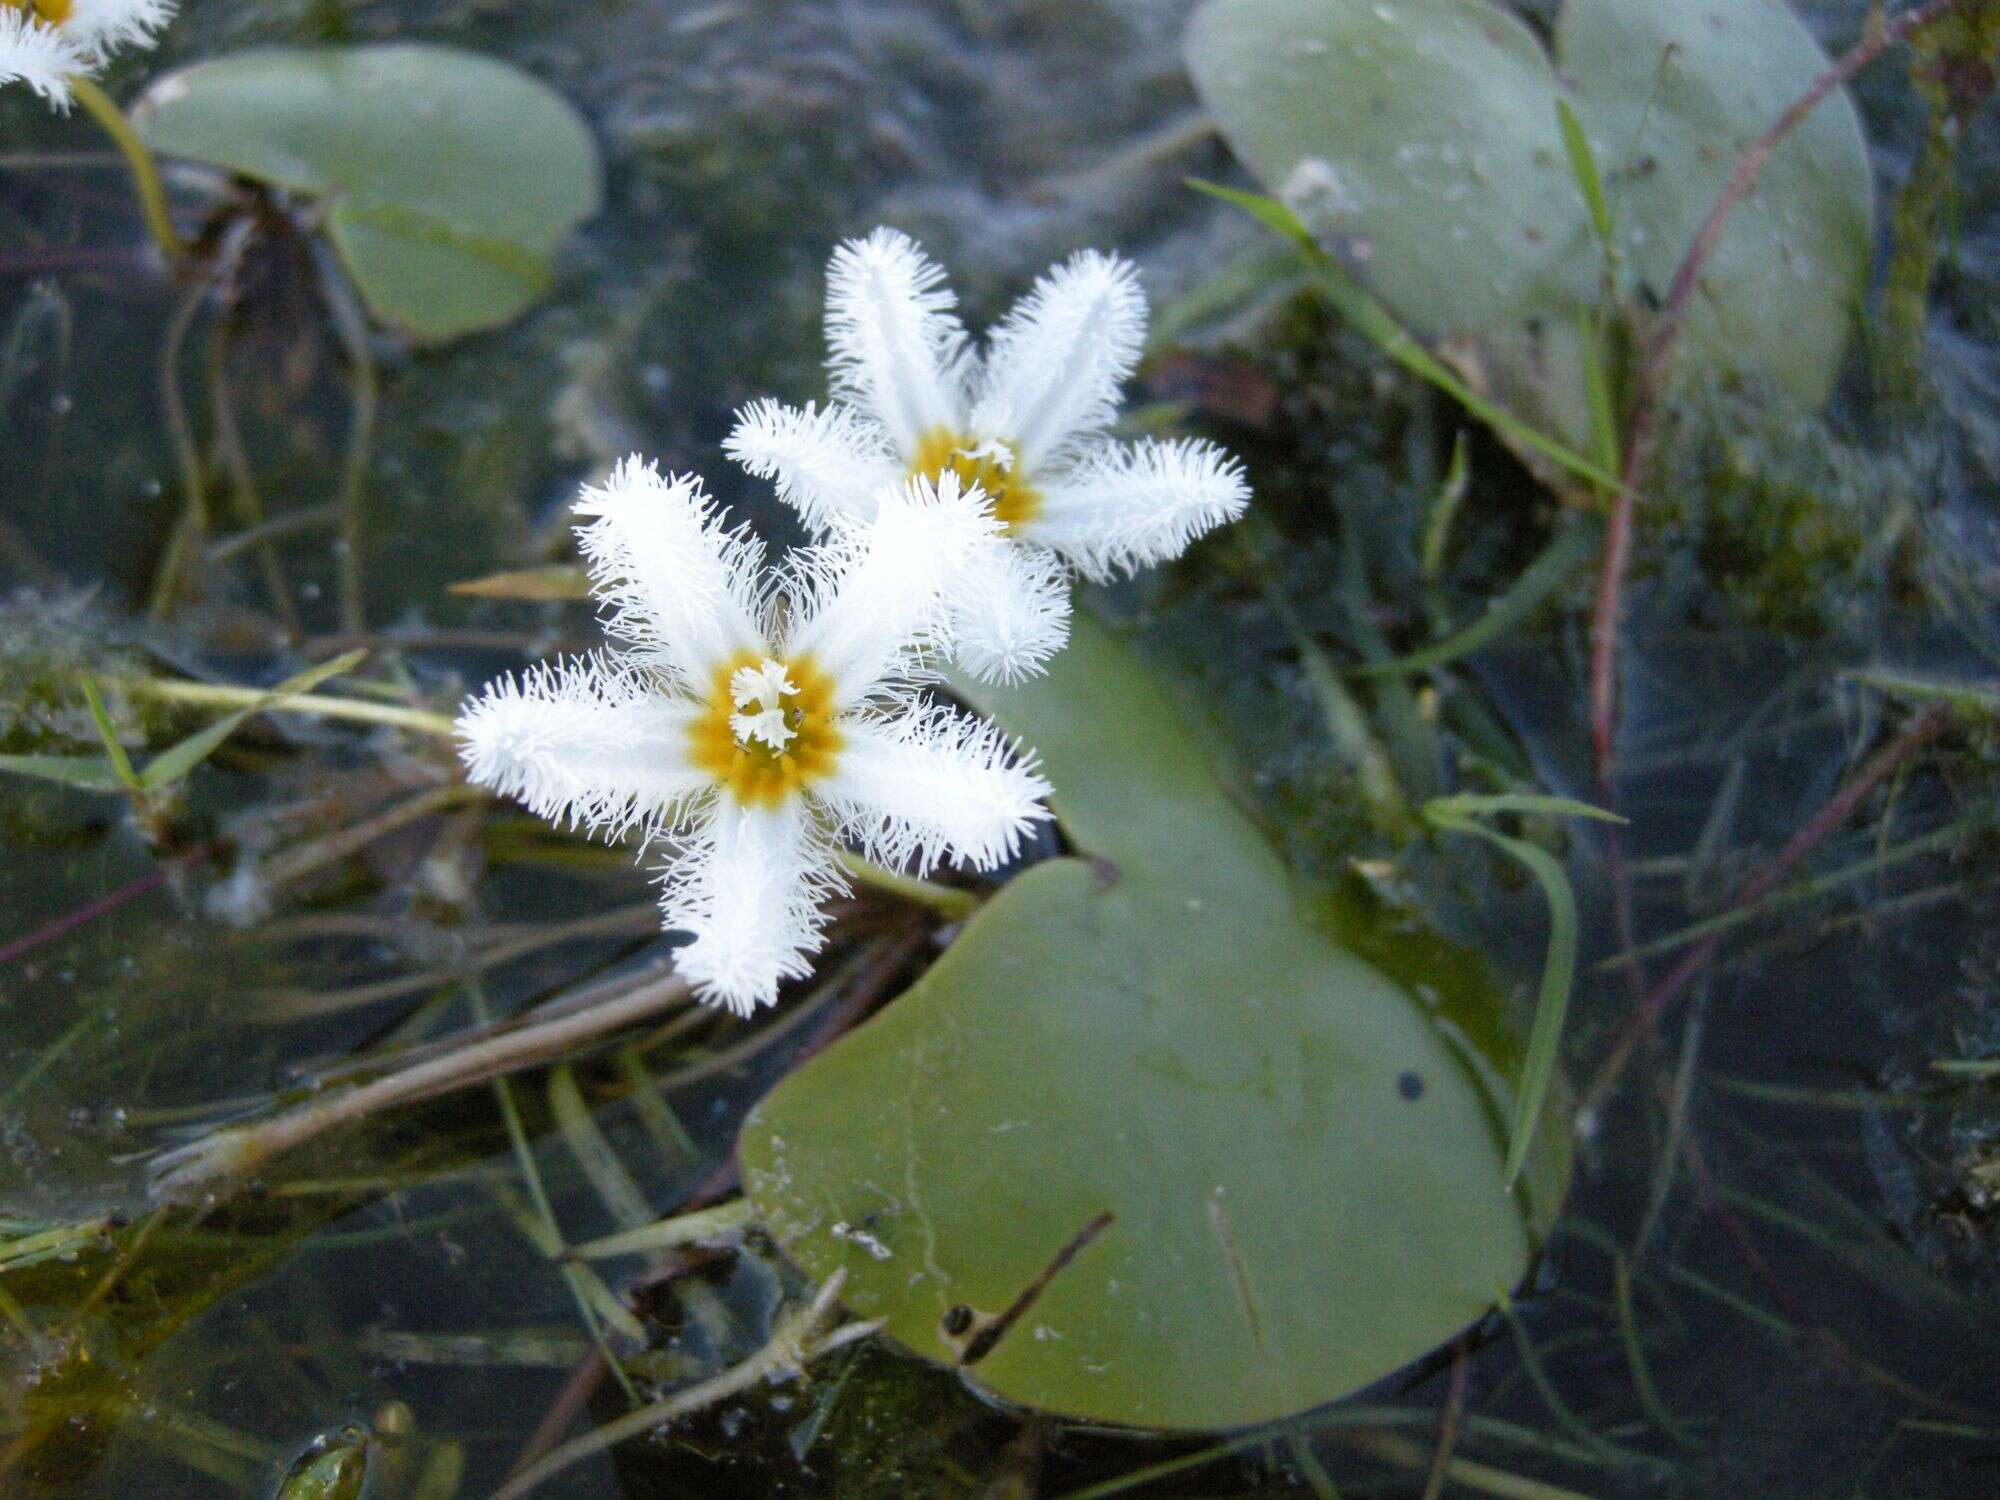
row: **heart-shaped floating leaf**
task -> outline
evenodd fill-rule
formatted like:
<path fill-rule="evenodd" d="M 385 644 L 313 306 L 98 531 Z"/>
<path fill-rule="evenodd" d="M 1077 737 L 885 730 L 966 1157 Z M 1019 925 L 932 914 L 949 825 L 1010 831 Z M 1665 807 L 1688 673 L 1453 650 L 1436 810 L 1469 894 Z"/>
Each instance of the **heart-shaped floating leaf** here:
<path fill-rule="evenodd" d="M 1448 1019 L 1332 939 L 1302 911 L 1276 854 L 1224 792 L 1158 686 L 1110 634 L 1085 619 L 1047 679 L 991 695 L 990 709 L 1042 751 L 1066 831 L 1094 859 L 1059 858 L 1011 880 L 909 994 L 781 1084 L 745 1121 L 739 1148 L 746 1189 L 777 1239 L 815 1277 L 847 1269 L 846 1301 L 918 1354 L 965 1365 L 996 1396 L 1082 1419 L 1165 1428 L 1222 1428 L 1270 1419 L 1355 1391 L 1450 1338 L 1520 1278 L 1567 1170 L 1567 1145 L 1547 1131 L 1516 1194 L 1503 1187 L 1508 1071 L 1472 1049 L 1467 1037 L 1495 1021 L 1491 992 L 1480 991 L 1481 1016 Z"/>
<path fill-rule="evenodd" d="M 566 233 L 601 206 L 601 170 L 595 145 L 582 119 L 559 95 L 507 63 L 420 43 L 320 49 L 261 49 L 201 62 L 156 81 L 133 109 L 134 124 L 154 151 L 212 165 L 323 203 L 328 233 L 372 312 L 418 339 L 439 340 L 505 323 L 530 306 L 549 285 L 551 255 Z"/>
<path fill-rule="evenodd" d="M 1556 106 L 1566 99 L 1594 158 L 1619 253 L 1618 285 L 1632 304 L 1661 295 L 1743 151 L 1827 64 L 1805 27 L 1777 0 L 1570 0 L 1557 24 L 1554 61 L 1523 23 L 1488 0 L 1209 0 L 1191 19 L 1185 52 L 1198 88 L 1238 155 L 1320 233 L 1346 241 L 1369 284 L 1415 332 L 1456 344 L 1509 408 L 1582 449 L 1591 434 L 1576 313 L 1595 306 L 1605 265 Z M 1752 194 L 1735 209 L 1688 312 L 1683 357 L 1763 375 L 1813 405 L 1829 393 L 1866 278 L 1873 201 L 1865 144 L 1852 102 L 1836 90 L 1771 155 Z"/>

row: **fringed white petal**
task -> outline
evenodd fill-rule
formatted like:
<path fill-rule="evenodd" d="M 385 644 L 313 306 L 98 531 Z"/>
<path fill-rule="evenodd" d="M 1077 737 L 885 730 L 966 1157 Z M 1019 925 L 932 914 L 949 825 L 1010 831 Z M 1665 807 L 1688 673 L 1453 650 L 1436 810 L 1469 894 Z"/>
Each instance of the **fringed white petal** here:
<path fill-rule="evenodd" d="M 743 408 L 725 445 L 725 452 L 754 476 L 775 481 L 778 498 L 795 509 L 813 532 L 824 534 L 840 515 L 864 521 L 872 517 L 877 493 L 902 479 L 909 466 L 892 451 L 888 434 L 878 422 L 838 403 L 799 409 L 766 398 Z"/>
<path fill-rule="evenodd" d="M 71 11 L 61 28 L 79 45 L 101 53 L 117 48 L 132 46 L 150 47 L 174 17 L 177 7 L 173 0 L 74 0 Z"/>
<path fill-rule="evenodd" d="M 821 947 L 825 918 L 819 907 L 825 898 L 845 888 L 834 849 L 801 799 L 793 798 L 775 808 L 746 808 L 726 796 L 720 797 L 683 854 L 667 870 L 661 905 L 666 926 L 691 933 L 692 941 L 676 952 L 676 966 L 704 1001 L 746 1016 L 760 1005 L 775 1004 L 780 983 L 809 974 L 811 956 Z"/>
<path fill-rule="evenodd" d="M 1177 556 L 1197 537 L 1243 514 L 1250 492 L 1242 465 L 1216 446 L 1198 439 L 1148 441 L 1128 445 L 1105 443 L 1085 452 L 1067 472 L 1040 482 L 1041 507 L 1019 530 L 1022 538 L 1054 548 L 1088 576 L 1099 581 Z"/>
<path fill-rule="evenodd" d="M 538 664 L 519 678 L 502 678 L 464 706 L 457 724 L 461 757 L 470 780 L 523 803 L 538 816 L 615 840 L 636 827 L 651 833 L 677 825 L 713 786 L 709 777 L 690 763 L 688 729 L 698 707 L 691 702 L 657 693 L 648 681 L 598 656 Z"/>
<path fill-rule="evenodd" d="M 1012 683 L 1043 673 L 1045 662 L 1067 643 L 1070 617 L 1069 572 L 1059 558 L 1044 547 L 1002 539 L 977 551 L 967 564 L 951 594 L 951 651 L 956 664 L 979 681 Z"/>
<path fill-rule="evenodd" d="M 922 433 L 959 426 L 966 333 L 952 312 L 955 302 L 941 271 L 909 237 L 886 227 L 838 246 L 829 265 L 826 324 L 834 391 L 877 417 L 900 454 L 909 455 Z"/>
<path fill-rule="evenodd" d="M 607 628 L 637 645 L 650 662 L 696 693 L 707 692 L 714 670 L 732 655 L 746 650 L 768 655 L 758 623 L 763 547 L 743 529 L 729 531 L 695 476 L 662 476 L 653 464 L 634 456 L 618 464 L 603 487 L 587 487 L 573 509 L 588 520 L 577 532 Z"/>
<path fill-rule="evenodd" d="M 1131 262 L 1085 250 L 1044 274 L 991 335 L 975 429 L 1007 431 L 1031 475 L 1067 450 L 1076 439 L 1099 432 L 1117 416 L 1122 384 L 1131 375 L 1143 346 L 1148 309 Z"/>
<path fill-rule="evenodd" d="M 849 708 L 909 677 L 923 652 L 943 645 L 948 636 L 948 603 L 975 551 L 992 544 L 1000 529 L 980 491 L 962 491 L 956 475 L 947 472 L 938 482 L 919 477 L 880 492 L 875 519 L 865 526 L 843 525 L 823 545 L 792 556 L 794 625 L 787 642 L 787 654 L 807 654 L 833 679 L 835 708 Z"/>
<path fill-rule="evenodd" d="M 89 61 L 79 47 L 57 30 L 44 25 L 24 11 L 0 3 L 0 85 L 17 81 L 25 84 L 59 111 L 67 111 L 71 103 L 70 78 L 91 72 Z"/>
<path fill-rule="evenodd" d="M 1051 789 L 1028 759 L 991 723 L 939 705 L 886 718 L 856 718 L 842 724 L 843 745 L 834 777 L 814 790 L 841 819 L 841 833 L 873 860 L 893 869 L 912 867 L 923 874 L 947 857 L 984 870 L 1013 857 L 1029 829 L 1051 816 L 1042 804 Z"/>

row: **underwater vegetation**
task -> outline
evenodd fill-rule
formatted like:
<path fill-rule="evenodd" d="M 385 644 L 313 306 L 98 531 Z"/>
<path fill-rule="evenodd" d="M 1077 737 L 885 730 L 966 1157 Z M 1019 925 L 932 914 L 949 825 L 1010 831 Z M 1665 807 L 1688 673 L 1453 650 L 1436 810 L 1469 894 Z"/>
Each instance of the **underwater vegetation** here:
<path fill-rule="evenodd" d="M 0 1492 L 382 1500 L 528 1496 L 1974 1496 L 2000 1476 L 2000 674 L 2000 5 L 1839 0 L 590 0 L 0 1 Z"/>

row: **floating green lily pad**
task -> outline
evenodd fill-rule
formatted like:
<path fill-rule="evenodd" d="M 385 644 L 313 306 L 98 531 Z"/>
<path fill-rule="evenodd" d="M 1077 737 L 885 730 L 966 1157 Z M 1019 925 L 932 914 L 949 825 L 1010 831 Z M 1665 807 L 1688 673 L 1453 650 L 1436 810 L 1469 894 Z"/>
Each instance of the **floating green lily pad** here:
<path fill-rule="evenodd" d="M 1549 1135 L 1515 1195 L 1502 1186 L 1507 1103 L 1499 1072 L 1400 984 L 1335 942 L 1299 904 L 1277 855 L 1225 793 L 1158 685 L 1110 633 L 1084 619 L 1047 679 L 991 695 L 990 709 L 1042 752 L 1068 836 L 1092 857 L 1045 862 L 1008 883 L 906 996 L 783 1082 L 749 1116 L 739 1142 L 745 1188 L 782 1246 L 816 1278 L 847 1269 L 846 1301 L 919 1355 L 959 1362 L 994 1396 L 1081 1419 L 1162 1428 L 1226 1428 L 1274 1418 L 1353 1392 L 1450 1338 L 1519 1281 L 1566 1173 L 1567 1144 Z M 1006 1311 L 1044 1276 L 1047 1284 L 1009 1326 Z"/>
<path fill-rule="evenodd" d="M 1828 64 L 1806 28 L 1776 0 L 1570 0 L 1556 27 L 1554 60 L 1521 21 L 1488 0 L 1210 0 L 1191 19 L 1185 50 L 1197 87 L 1238 155 L 1318 233 L 1348 245 L 1364 278 L 1414 332 L 1448 343 L 1516 414 L 1582 448 L 1590 431 L 1575 315 L 1596 305 L 1604 266 L 1558 126 L 1555 101 L 1567 98 L 1584 129 L 1615 220 L 1621 294 L 1635 306 L 1664 295 L 1691 239 L 1744 151 Z M 1844 91 L 1835 91 L 1773 152 L 1754 190 L 1734 211 L 1689 308 L 1683 360 L 1760 374 L 1812 405 L 1828 395 L 1866 286 L 1873 190 L 1859 118 Z"/>
<path fill-rule="evenodd" d="M 324 204 L 327 231 L 372 312 L 418 339 L 439 340 L 504 324 L 529 307 L 550 285 L 552 253 L 567 233 L 601 206 L 601 171 L 597 150 L 583 119 L 559 95 L 519 70 L 490 58 L 425 44 L 388 44 L 346 48 L 253 50 L 204 62 L 159 78 L 133 109 L 134 124 L 154 151 L 215 166 Z"/>

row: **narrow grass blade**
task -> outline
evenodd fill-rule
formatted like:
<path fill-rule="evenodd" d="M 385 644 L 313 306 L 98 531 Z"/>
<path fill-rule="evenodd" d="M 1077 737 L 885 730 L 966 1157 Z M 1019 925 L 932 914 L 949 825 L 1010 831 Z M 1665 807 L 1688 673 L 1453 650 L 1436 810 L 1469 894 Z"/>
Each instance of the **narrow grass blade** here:
<path fill-rule="evenodd" d="M 216 750 L 250 716 L 310 691 L 321 683 L 353 669 L 367 654 L 365 650 L 354 650 L 291 677 L 250 704 L 238 709 L 182 740 L 152 759 L 138 779 L 146 790 L 156 790 L 184 777 Z"/>
<path fill-rule="evenodd" d="M 1579 120 L 1566 100 L 1558 98 L 1555 103 L 1559 127 L 1571 171 L 1589 214 L 1592 226 L 1608 266 L 1615 266 L 1618 261 L 1613 219 L 1594 154 Z"/>
<path fill-rule="evenodd" d="M 1541 887 L 1549 909 L 1550 931 L 1542 978 L 1522 1070 L 1505 1167 L 1505 1179 L 1510 1189 L 1519 1178 L 1556 1069 L 1563 1026 L 1571 995 L 1576 962 L 1578 922 L 1574 892 L 1562 865 L 1543 847 L 1490 829 L 1476 820 L 1479 814 L 1497 812 L 1542 812 L 1619 821 L 1614 815 L 1564 798 L 1524 795 L 1516 796 L 1466 796 L 1438 799 L 1424 805 L 1425 820 L 1442 830 L 1474 834 L 1496 845 L 1527 869 Z"/>
<path fill-rule="evenodd" d="M 553 1069 L 548 1080 L 548 1097 L 553 1115 L 566 1145 L 615 1222 L 629 1230 L 653 1224 L 656 1213 L 597 1125 L 581 1093 L 572 1068 L 565 1063 Z"/>
<path fill-rule="evenodd" d="M 0 772 L 7 772 L 90 791 L 113 792 L 128 790 L 129 785 L 114 762 L 108 756 L 84 756 L 74 757 L 47 755 L 0 755 Z"/>
<path fill-rule="evenodd" d="M 1375 300 L 1341 264 L 1322 250 L 1292 212 L 1277 200 L 1190 178 L 1188 186 L 1234 205 L 1298 245 L 1318 273 L 1322 287 L 1340 315 L 1398 364 L 1443 390 L 1479 418 L 1513 441 L 1598 486 L 1615 493 L 1623 487 L 1611 471 L 1575 453 L 1561 442 L 1519 421 L 1470 389 L 1451 369 L 1414 339 L 1382 304 Z"/>
<path fill-rule="evenodd" d="M 128 755 L 111 724 L 95 682 L 87 673 L 80 677 L 81 688 L 94 724 L 121 785 L 128 790 L 140 790 L 140 780 Z"/>
<path fill-rule="evenodd" d="M 1579 520 L 1564 527 L 1543 551 L 1476 620 L 1430 646 L 1399 657 L 1350 669 L 1352 675 L 1367 676 L 1416 673 L 1438 667 L 1476 652 L 1519 625 L 1566 584 L 1599 551 L 1601 530 L 1594 522 Z"/>

